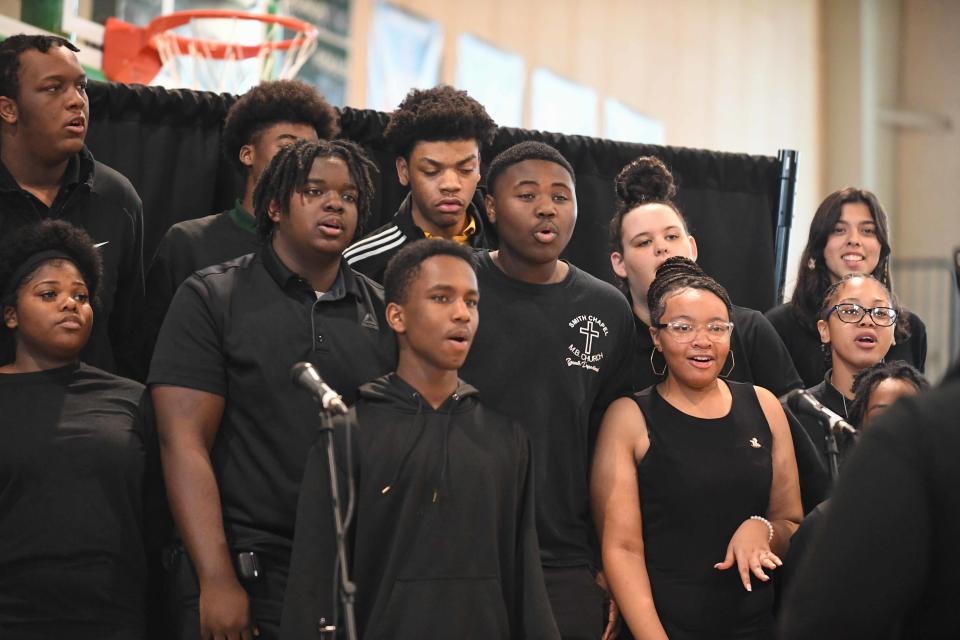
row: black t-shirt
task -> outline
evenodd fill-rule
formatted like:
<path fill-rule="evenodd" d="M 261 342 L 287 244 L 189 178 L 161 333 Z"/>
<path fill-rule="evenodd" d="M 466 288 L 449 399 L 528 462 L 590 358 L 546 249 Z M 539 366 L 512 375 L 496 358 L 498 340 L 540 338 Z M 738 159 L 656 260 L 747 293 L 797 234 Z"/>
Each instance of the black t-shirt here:
<path fill-rule="evenodd" d="M 144 300 L 143 225 L 142 202 L 130 182 L 118 172 L 95 160 L 86 147 L 69 161 L 56 199 L 50 208 L 21 187 L 0 162 L 0 238 L 14 230 L 47 219 L 61 219 L 85 230 L 91 237 L 104 263 L 95 310 L 97 319 L 90 338 L 81 355 L 83 361 L 107 371 L 141 380 L 145 377 L 141 355 L 142 349 L 141 319 Z M 0 363 L 12 362 L 16 353 L 10 335 L 0 335 Z"/>
<path fill-rule="evenodd" d="M 731 336 L 731 349 L 735 365 L 730 369 L 729 360 L 724 366 L 723 373 L 730 381 L 747 382 L 767 389 L 777 396 L 781 396 L 794 389 L 804 388 L 785 346 L 768 320 L 758 311 L 734 305 L 730 318 L 735 327 Z M 636 318 L 638 348 L 634 364 L 634 381 L 638 389 L 644 389 L 662 381 L 664 377 L 655 375 L 650 363 L 651 355 L 654 349 L 648 326 L 640 319 Z M 656 354 L 654 361 L 658 371 L 663 370 L 664 362 L 661 354 Z"/>
<path fill-rule="evenodd" d="M 0 629 L 1 638 L 143 638 L 146 577 L 143 518 L 144 475 L 155 447 L 152 417 L 142 385 L 82 364 L 33 373 L 0 375 Z"/>
<path fill-rule="evenodd" d="M 624 296 L 612 286 L 569 264 L 569 272 L 562 282 L 546 285 L 528 284 L 506 276 L 493 262 L 488 252 L 477 254 L 480 295 L 480 326 L 460 376 L 479 390 L 484 402 L 520 422 L 530 435 L 534 461 L 538 534 L 543 562 L 548 566 L 571 566 L 591 564 L 597 559 L 588 504 L 589 464 L 597 426 L 604 410 L 615 398 L 632 393 L 631 362 L 635 348 L 633 315 Z"/>
<path fill-rule="evenodd" d="M 960 558 L 955 549 L 960 536 L 960 500 L 956 499 L 960 481 L 960 466 L 956 461 L 960 445 L 957 417 L 960 413 L 960 369 L 955 369 L 937 389 L 899 400 L 871 424 L 848 461 L 811 544 L 812 551 L 797 570 L 796 579 L 784 601 L 780 637 L 788 640 L 814 638 L 841 638 L 848 640 L 887 638 L 903 624 L 900 638 L 955 638 L 960 627 Z"/>
<path fill-rule="evenodd" d="M 806 388 L 820 384 L 830 364 L 830 358 L 822 347 L 816 324 L 805 326 L 796 315 L 791 304 L 785 303 L 767 311 L 766 317 L 774 327 L 785 345 Z M 909 312 L 906 316 L 911 336 L 905 340 L 900 340 L 889 349 L 885 361 L 902 360 L 924 372 L 927 348 L 926 328 L 923 321 L 915 314 Z"/>
<path fill-rule="evenodd" d="M 161 326 L 174 294 L 181 283 L 198 270 L 255 252 L 260 245 L 255 219 L 244 210 L 239 200 L 232 209 L 216 214 L 197 219 L 183 221 L 171 226 L 161 241 L 147 274 L 146 283 L 147 296 L 144 315 L 145 351 L 145 364 L 149 364 L 149 360 Z"/>
<path fill-rule="evenodd" d="M 160 332 L 147 382 L 184 387 L 224 396 L 225 406 L 221 424 L 210 454 L 221 497 L 224 525 L 228 541 L 236 549 L 270 552 L 287 549 L 292 539 L 298 491 L 308 452 L 317 438 L 318 410 L 312 396 L 291 382 L 290 368 L 299 361 L 311 362 L 326 382 L 352 404 L 360 385 L 394 368 L 396 361 L 395 337 L 385 322 L 381 287 L 342 264 L 337 285 L 319 300 L 307 282 L 287 269 L 268 243 L 257 252 L 201 271 L 188 278 L 178 290 Z"/>

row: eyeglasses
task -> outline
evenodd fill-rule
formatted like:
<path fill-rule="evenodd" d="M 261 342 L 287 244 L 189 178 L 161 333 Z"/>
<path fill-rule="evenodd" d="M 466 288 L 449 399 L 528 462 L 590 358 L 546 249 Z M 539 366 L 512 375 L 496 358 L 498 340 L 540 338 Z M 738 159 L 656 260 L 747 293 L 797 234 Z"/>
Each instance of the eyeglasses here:
<path fill-rule="evenodd" d="M 823 319 L 828 320 L 831 314 L 835 312 L 838 318 L 845 323 L 858 323 L 863 319 L 865 315 L 869 314 L 873 322 L 879 326 L 891 326 L 896 323 L 899 313 L 896 309 L 885 307 L 866 308 L 854 303 L 839 303 L 830 308 Z"/>
<path fill-rule="evenodd" d="M 716 342 L 722 342 L 728 338 L 734 327 L 732 322 L 713 321 L 703 325 L 697 325 L 684 321 L 679 320 L 666 323 L 657 324 L 655 328 L 665 330 L 677 343 L 688 343 L 692 341 L 701 329 L 705 329 L 706 334 L 711 341 Z"/>

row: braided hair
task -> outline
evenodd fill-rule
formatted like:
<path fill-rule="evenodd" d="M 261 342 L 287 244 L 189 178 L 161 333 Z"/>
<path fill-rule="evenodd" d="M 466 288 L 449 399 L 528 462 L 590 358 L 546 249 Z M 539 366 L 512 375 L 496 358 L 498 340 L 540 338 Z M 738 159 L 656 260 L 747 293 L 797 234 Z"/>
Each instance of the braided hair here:
<path fill-rule="evenodd" d="M 930 384 L 924 375 L 911 365 L 904 361 L 899 360 L 890 362 L 880 362 L 870 366 L 857 373 L 853 382 L 853 391 L 855 396 L 849 408 L 849 417 L 852 424 L 858 427 L 862 425 L 868 406 L 870 396 L 879 384 L 885 380 L 890 379 L 902 380 L 911 384 L 919 391 L 924 391 L 930 388 Z"/>
<path fill-rule="evenodd" d="M 696 263 L 689 259 L 681 256 L 674 256 L 669 258 L 657 269 L 655 278 L 649 288 L 647 298 L 648 307 L 650 311 L 652 326 L 658 325 L 664 312 L 668 297 L 685 289 L 696 289 L 710 292 L 717 296 L 724 304 L 730 314 L 732 311 L 732 303 L 726 290 L 719 282 L 707 275 Z"/>
<path fill-rule="evenodd" d="M 262 239 L 270 238 L 275 223 L 268 214 L 272 203 L 279 204 L 285 212 L 294 193 L 299 192 L 305 187 L 315 160 L 322 158 L 339 158 L 346 163 L 351 177 L 358 189 L 358 235 L 362 232 L 371 212 L 375 189 L 373 175 L 378 169 L 359 145 L 343 139 L 328 141 L 314 141 L 301 140 L 280 150 L 271 161 L 258 181 L 254 193 L 253 203 L 258 232 Z"/>

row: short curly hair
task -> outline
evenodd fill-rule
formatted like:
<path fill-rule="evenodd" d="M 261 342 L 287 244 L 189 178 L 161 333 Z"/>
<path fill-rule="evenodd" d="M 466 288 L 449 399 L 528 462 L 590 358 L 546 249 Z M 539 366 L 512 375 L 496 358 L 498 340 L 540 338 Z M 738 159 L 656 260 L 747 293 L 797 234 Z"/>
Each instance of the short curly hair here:
<path fill-rule="evenodd" d="M 528 140 L 509 147 L 496 156 L 489 165 L 486 178 L 486 185 L 488 193 L 494 193 L 497 178 L 510 167 L 526 160 L 542 160 L 558 164 L 569 173 L 572 183 L 576 183 L 575 171 L 570 163 L 557 149 L 542 142 Z"/>
<path fill-rule="evenodd" d="M 339 133 L 338 113 L 317 90 L 304 82 L 293 80 L 279 80 L 264 82 L 248 91 L 233 104 L 226 115 L 222 136 L 223 153 L 242 176 L 247 169 L 239 160 L 240 149 L 245 145 L 250 144 L 267 128 L 281 122 L 312 125 L 316 130 L 319 139 L 328 140 L 335 138 Z"/>
<path fill-rule="evenodd" d="M 51 47 L 58 46 L 65 47 L 74 52 L 80 52 L 74 44 L 62 37 L 50 35 L 36 35 L 16 34 L 4 40 L 0 45 L 0 96 L 6 97 L 16 101 L 18 96 L 19 86 L 20 57 L 22 53 L 31 50 L 36 50 L 42 53 L 47 53 Z"/>
<path fill-rule="evenodd" d="M 475 270 L 473 254 L 469 248 L 456 242 L 444 239 L 421 239 L 405 245 L 390 259 L 385 270 L 383 283 L 386 303 L 393 303 L 402 304 L 406 302 L 409 289 L 411 285 L 420 274 L 422 263 L 428 259 L 437 256 L 451 256 L 462 260 Z"/>
<path fill-rule="evenodd" d="M 446 85 L 442 85 L 431 89 L 421 90 L 411 90 L 397 108 L 391 113 L 383 134 L 388 146 L 397 156 L 408 158 L 416 143 L 424 141 L 475 140 L 481 149 L 492 142 L 498 126 L 480 103 L 465 92 Z"/>
<path fill-rule="evenodd" d="M 358 224 L 356 235 L 361 234 L 370 215 L 375 188 L 373 178 L 377 168 L 360 146 L 350 140 L 323 140 L 316 142 L 302 140 L 280 150 L 271 161 L 257 182 L 253 198 L 254 212 L 258 233 L 262 239 L 268 239 L 273 232 L 274 222 L 269 215 L 270 204 L 275 202 L 282 203 L 284 212 L 288 211 L 289 203 L 294 193 L 302 190 L 306 184 L 315 160 L 322 158 L 339 158 L 345 162 L 358 190 L 357 210 Z"/>
<path fill-rule="evenodd" d="M 34 275 L 41 265 L 29 272 L 18 276 L 18 282 L 10 282 L 22 264 L 40 252 L 49 251 L 57 251 L 67 255 L 81 273 L 87 286 L 91 301 L 95 302 L 102 271 L 102 260 L 89 235 L 82 229 L 61 220 L 45 220 L 35 224 L 25 225 L 7 235 L 0 244 L 0 291 L 11 291 L 0 302 L 1 307 L 15 306 L 17 297 L 24 284 Z"/>

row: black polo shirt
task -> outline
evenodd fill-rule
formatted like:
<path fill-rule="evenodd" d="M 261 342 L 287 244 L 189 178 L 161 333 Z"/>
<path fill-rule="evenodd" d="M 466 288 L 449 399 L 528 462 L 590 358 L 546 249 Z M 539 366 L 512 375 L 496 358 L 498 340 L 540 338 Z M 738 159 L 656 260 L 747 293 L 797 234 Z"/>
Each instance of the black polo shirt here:
<path fill-rule="evenodd" d="M 226 535 L 232 547 L 258 551 L 263 545 L 288 547 L 292 539 L 298 492 L 307 454 L 317 438 L 318 410 L 310 395 L 290 381 L 290 366 L 299 361 L 310 361 L 327 383 L 352 403 L 360 385 L 396 368 L 395 338 L 385 321 L 381 287 L 341 263 L 339 296 L 334 290 L 319 299 L 307 282 L 288 269 L 268 243 L 255 253 L 199 271 L 184 282 L 175 295 L 159 335 L 147 382 L 185 387 L 224 396 L 226 402 L 220 428 L 210 454 L 219 487 Z"/>
<path fill-rule="evenodd" d="M 214 215 L 179 222 L 168 229 L 160 243 L 146 276 L 146 300 L 144 314 L 144 336 L 145 364 L 148 364 L 164 317 L 179 285 L 196 271 L 255 252 L 261 244 L 257 234 L 255 217 L 245 211 L 239 199 L 233 208 Z"/>

